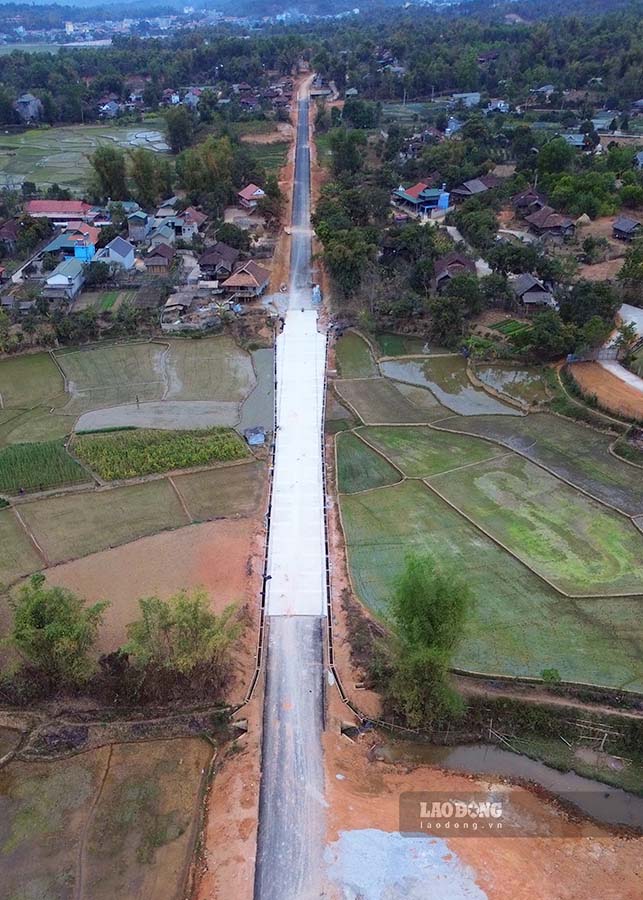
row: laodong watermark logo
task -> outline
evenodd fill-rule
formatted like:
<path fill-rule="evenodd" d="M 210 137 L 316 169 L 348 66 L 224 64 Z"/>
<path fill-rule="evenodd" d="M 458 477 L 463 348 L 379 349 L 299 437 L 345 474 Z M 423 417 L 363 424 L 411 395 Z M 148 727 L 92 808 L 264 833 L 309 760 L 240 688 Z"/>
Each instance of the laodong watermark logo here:
<path fill-rule="evenodd" d="M 501 834 L 505 828 L 512 830 L 512 818 L 509 813 L 506 797 L 473 792 L 454 794 L 414 792 L 402 794 L 400 798 L 400 831 L 405 834 L 415 834 L 422 833 L 437 836 L 466 835 Z"/>

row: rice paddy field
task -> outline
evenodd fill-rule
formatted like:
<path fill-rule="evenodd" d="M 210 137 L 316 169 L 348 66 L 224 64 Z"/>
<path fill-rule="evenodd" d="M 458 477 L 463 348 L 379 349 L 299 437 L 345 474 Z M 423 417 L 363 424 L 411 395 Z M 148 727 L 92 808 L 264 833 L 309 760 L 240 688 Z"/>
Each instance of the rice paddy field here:
<path fill-rule="evenodd" d="M 37 571 L 43 564 L 43 560 L 22 526 L 13 509 L 4 508 L 0 510 L 0 545 L 2 549 L 0 556 L 0 590 L 14 582 L 19 578 Z"/>
<path fill-rule="evenodd" d="M 198 522 L 227 517 L 247 516 L 255 513 L 259 507 L 266 480 L 266 465 L 257 461 L 240 464 L 216 468 L 205 471 L 174 476 L 172 480 L 194 522 Z"/>
<path fill-rule="evenodd" d="M 336 362 L 338 372 L 343 379 L 374 377 L 380 375 L 367 342 L 359 335 L 351 330 L 340 337 L 335 346 Z"/>
<path fill-rule="evenodd" d="M 375 340 L 378 349 L 381 356 L 430 355 L 437 353 L 447 353 L 448 351 L 444 349 L 430 345 L 424 338 L 414 335 L 404 335 L 393 333 L 376 333 Z"/>
<path fill-rule="evenodd" d="M 388 600 L 409 551 L 428 552 L 463 574 L 471 588 L 475 602 L 467 623 L 465 636 L 456 654 L 453 664 L 468 670 L 496 674 L 537 676 L 546 668 L 557 667 L 563 679 L 639 690 L 643 689 L 643 636 L 640 623 L 641 598 L 566 599 L 479 531 L 418 480 L 408 480 L 399 484 L 360 494 L 342 495 L 340 499 L 351 577 L 359 597 L 380 617 L 386 614 Z"/>
<path fill-rule="evenodd" d="M 526 459 L 509 454 L 475 466 L 435 476 L 431 480 L 431 487 L 560 590 L 575 595 L 600 594 L 643 594 L 643 541 L 640 533 L 627 518 L 601 505 L 566 485 Z"/>
<path fill-rule="evenodd" d="M 489 416 L 453 417 L 440 423 L 437 427 L 479 435 L 512 449 L 543 465 L 581 489 L 631 515 L 643 514 L 643 480 L 640 470 L 617 459 L 608 452 L 614 437 L 594 430 L 571 420 L 545 413 L 538 413 L 519 418 Z"/>
<path fill-rule="evenodd" d="M 446 408 L 461 415 L 494 414 L 513 416 L 520 415 L 519 411 L 491 396 L 482 388 L 476 387 L 469 381 L 466 370 L 466 361 L 460 356 L 431 358 L 425 361 L 407 360 L 399 360 L 383 361 L 380 366 L 383 375 L 394 380 L 429 389 L 438 401 Z"/>
<path fill-rule="evenodd" d="M 31 181 L 40 186 L 56 183 L 63 187 L 78 191 L 85 187 L 90 167 L 88 158 L 99 146 L 110 145 L 124 148 L 141 146 L 156 152 L 168 152 L 169 148 L 165 141 L 163 121 L 160 116 L 149 115 L 143 123 L 134 125 L 79 125 L 32 129 L 20 133 L 0 135 L 0 183 Z"/>
<path fill-rule="evenodd" d="M 338 455 L 338 488 L 343 493 L 354 493 L 393 484 L 400 480 L 400 475 L 387 461 L 377 454 L 373 453 L 357 435 L 352 433 L 339 434 L 337 439 Z"/>
<path fill-rule="evenodd" d="M 334 382 L 341 396 L 352 392 L 350 400 L 367 424 L 375 410 L 381 422 L 340 435 L 337 442 L 340 503 L 351 580 L 360 599 L 378 615 L 386 616 L 388 599 L 410 549 L 428 552 L 465 574 L 476 600 L 454 665 L 482 673 L 538 676 L 546 668 L 557 668 L 563 679 L 640 691 L 643 685 L 643 627 L 640 614 L 643 604 L 643 535 L 629 515 L 642 517 L 643 485 L 639 469 L 615 459 L 608 451 L 613 438 L 578 423 L 546 413 L 519 415 L 479 388 L 471 395 L 458 358 L 380 362 L 384 375 L 395 372 L 394 393 L 380 386 L 379 379 Z M 401 482 L 369 486 L 368 476 L 380 470 L 381 453 L 406 476 Z M 400 422 L 400 398 L 425 413 L 425 424 L 384 424 Z M 355 437 L 373 446 L 356 448 Z M 372 401 L 374 384 L 378 405 Z M 496 403 L 503 413 L 492 412 Z"/>
<path fill-rule="evenodd" d="M 545 402 L 549 399 L 544 378 L 541 369 L 526 367 L 522 368 L 484 365 L 476 368 L 475 373 L 482 382 L 492 388 L 518 401 L 529 404 L 536 404 Z"/>
<path fill-rule="evenodd" d="M 337 394 L 361 419 L 366 424 L 402 423 L 413 422 L 422 423 L 443 417 L 444 412 L 438 404 L 433 407 L 423 408 L 411 402 L 399 391 L 394 383 L 385 378 L 371 378 L 367 379 L 341 380 L 334 383 Z"/>
<path fill-rule="evenodd" d="M 204 778 L 212 753 L 212 747 L 202 739 L 178 739 L 143 743 L 115 744 L 51 762 L 12 760 L 0 773 L 0 857 L 3 873 L 3 896 L 9 898 L 63 898 L 85 895 L 99 900 L 135 896 L 172 900 L 183 895 L 195 842 Z"/>

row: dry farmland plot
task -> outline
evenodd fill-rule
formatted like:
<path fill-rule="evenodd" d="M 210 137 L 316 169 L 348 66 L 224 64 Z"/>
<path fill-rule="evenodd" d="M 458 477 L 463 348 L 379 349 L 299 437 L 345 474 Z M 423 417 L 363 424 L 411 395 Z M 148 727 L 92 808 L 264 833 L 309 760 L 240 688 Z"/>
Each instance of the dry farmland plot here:
<path fill-rule="evenodd" d="M 340 398 L 348 404 L 359 416 L 365 424 L 402 423 L 422 423 L 444 417 L 438 408 L 424 409 L 416 406 L 400 393 L 392 382 L 385 378 L 370 378 L 368 379 L 342 380 L 333 382 L 335 389 Z"/>
<path fill-rule="evenodd" d="M 0 588 L 13 582 L 22 576 L 35 572 L 43 566 L 43 562 L 25 531 L 18 520 L 13 510 L 7 508 L 0 510 Z"/>
<path fill-rule="evenodd" d="M 336 362 L 338 371 L 341 377 L 348 379 L 352 378 L 371 377 L 379 374 L 367 342 L 355 332 L 349 331 L 340 337 L 337 341 L 335 347 Z"/>
<path fill-rule="evenodd" d="M 116 546 L 156 532 L 188 524 L 188 519 L 176 494 L 167 480 L 162 479 L 112 489 L 67 495 L 31 501 L 20 506 L 20 512 L 52 564 L 87 555 L 112 546 Z"/>
<path fill-rule="evenodd" d="M 359 596 L 375 613 L 383 614 L 406 554 L 413 549 L 430 553 L 463 574 L 470 584 L 475 602 L 468 621 L 465 639 L 456 654 L 455 664 L 471 670 L 491 673 L 538 676 L 544 668 L 557 668 L 564 679 L 643 690 L 643 637 L 640 614 L 643 598 L 604 598 L 578 601 L 565 599 L 484 535 L 418 481 L 410 481 L 366 493 L 340 496 L 351 576 Z"/>
<path fill-rule="evenodd" d="M 12 900 L 38 898 L 56 900 L 72 897 L 112 900 L 117 897 L 138 897 L 142 900 L 173 900 L 184 893 L 187 869 L 193 852 L 203 775 L 212 754 L 207 742 L 191 738 L 147 743 L 115 745 L 54 762 L 11 762 L 0 774 L 0 867 L 3 873 L 2 896 Z"/>
<path fill-rule="evenodd" d="M 204 521 L 217 518 L 233 516 L 247 516 L 256 512 L 259 506 L 264 487 L 266 468 L 263 463 L 251 462 L 227 466 L 196 473 L 174 476 L 173 481 L 181 495 L 194 521 Z"/>
<path fill-rule="evenodd" d="M 365 443 L 352 433 L 344 433 L 337 436 L 337 476 L 339 490 L 344 493 L 352 493 L 393 484 L 400 480 L 400 475 L 387 461 L 367 447 Z"/>
<path fill-rule="evenodd" d="M 488 438 L 520 452 L 529 458 L 550 468 L 562 477 L 604 501 L 616 506 L 631 515 L 643 513 L 643 478 L 640 470 L 614 458 L 608 450 L 613 438 L 574 422 L 544 413 L 537 413 L 525 417 L 508 419 L 494 416 L 476 417 L 454 417 L 438 425 L 442 428 L 468 432 Z"/>
<path fill-rule="evenodd" d="M 358 433 L 379 450 L 409 477 L 425 477 L 449 470 L 477 463 L 499 455 L 503 451 L 486 442 L 425 427 L 392 427 L 378 426 L 359 429 Z"/>
<path fill-rule="evenodd" d="M 561 590 L 574 594 L 594 594 L 643 593 L 643 537 L 629 520 L 581 494 L 522 457 L 508 455 L 477 466 L 433 477 L 430 482 L 432 487 Z"/>
<path fill-rule="evenodd" d="M 382 373 L 388 377 L 409 384 L 429 389 L 443 406 L 461 415 L 496 414 L 515 416 L 520 415 L 519 411 L 489 395 L 484 389 L 473 386 L 467 377 L 465 360 L 460 356 L 433 357 L 425 361 L 399 360 L 384 361 L 380 365 Z"/>

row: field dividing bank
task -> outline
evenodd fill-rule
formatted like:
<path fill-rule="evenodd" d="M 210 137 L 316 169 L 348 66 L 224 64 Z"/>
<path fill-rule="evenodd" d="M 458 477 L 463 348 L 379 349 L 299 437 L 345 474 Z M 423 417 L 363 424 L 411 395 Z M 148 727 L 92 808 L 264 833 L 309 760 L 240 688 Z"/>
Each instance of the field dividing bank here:
<path fill-rule="evenodd" d="M 409 551 L 426 552 L 463 575 L 470 585 L 474 600 L 463 640 L 453 661 L 456 667 L 491 675 L 538 676 L 546 668 L 557 668 L 564 680 L 635 690 L 643 690 L 643 638 L 640 615 L 643 598 L 567 599 L 491 540 L 418 480 L 406 480 L 398 484 L 359 494 L 339 495 L 340 514 L 346 545 L 350 579 L 356 595 L 379 617 L 386 616 L 389 599 Z"/>
<path fill-rule="evenodd" d="M 2 508 L 0 512 L 0 590 L 13 583 L 20 578 L 41 569 L 44 563 L 33 542 L 22 525 L 14 510 L 10 508 Z"/>
<path fill-rule="evenodd" d="M 613 437 L 582 424 L 543 412 L 512 419 L 495 416 L 454 416 L 440 423 L 432 423 L 435 429 L 454 433 L 474 435 L 508 448 L 538 464 L 574 487 L 629 515 L 643 514 L 643 480 L 640 476 L 640 470 L 613 456 L 609 451 Z"/>
<path fill-rule="evenodd" d="M 432 476 L 428 485 L 475 524 L 560 591 L 572 596 L 635 595 L 643 593 L 643 541 L 639 532 L 628 518 L 607 508 L 564 484 L 541 468 L 522 457 L 512 454 L 458 472 Z"/>
<path fill-rule="evenodd" d="M 3 798 L 3 815 L 0 829 L 3 865 L 3 896 L 57 898 L 76 896 L 102 900 L 137 896 L 171 900 L 184 895 L 196 840 L 203 792 L 213 753 L 210 743 L 197 738 L 110 745 L 62 760 L 25 762 L 13 760 L 0 772 L 0 792 Z"/>

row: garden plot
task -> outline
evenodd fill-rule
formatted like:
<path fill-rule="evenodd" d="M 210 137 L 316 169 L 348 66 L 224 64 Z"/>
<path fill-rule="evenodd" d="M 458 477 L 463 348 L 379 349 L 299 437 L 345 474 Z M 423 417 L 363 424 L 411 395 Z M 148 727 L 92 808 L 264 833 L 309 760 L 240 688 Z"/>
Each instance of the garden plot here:
<path fill-rule="evenodd" d="M 529 404 L 535 404 L 545 402 L 549 399 L 542 370 L 532 367 L 519 368 L 515 367 L 483 365 L 475 368 L 475 374 L 482 383 L 518 401 Z"/>
<path fill-rule="evenodd" d="M 11 761 L 0 773 L 0 851 L 3 861 L 3 896 L 10 898 L 47 898 L 90 897 L 94 900 L 112 900 L 116 897 L 151 897 L 167 900 L 183 895 L 197 831 L 201 791 L 212 752 L 208 742 L 195 739 L 178 739 L 157 742 L 113 745 L 51 762 L 31 762 Z"/>
<path fill-rule="evenodd" d="M 509 455 L 473 467 L 432 477 L 430 486 L 560 590 L 576 595 L 643 593 L 643 537 L 629 520 L 581 494 L 522 457 Z"/>
<path fill-rule="evenodd" d="M 502 451 L 486 442 L 444 432 L 425 427 L 382 427 L 362 427 L 357 433 L 381 452 L 409 477 L 424 477 L 466 466 L 471 466 L 499 455 Z M 343 446 L 338 445 L 339 460 L 341 465 Z"/>
<path fill-rule="evenodd" d="M 465 359 L 450 355 L 449 357 L 437 357 L 424 361 L 399 360 L 383 361 L 380 365 L 382 373 L 388 377 L 399 381 L 429 389 L 443 406 L 461 415 L 496 414 L 519 416 L 519 411 L 487 394 L 484 389 L 474 387 L 467 377 Z"/>
<path fill-rule="evenodd" d="M 22 576 L 33 573 L 44 566 L 41 558 L 12 509 L 6 508 L 0 510 L 0 581 L 0 589 L 12 583 Z"/>
<path fill-rule="evenodd" d="M 351 493 L 372 489 L 395 483 L 402 479 L 400 474 L 384 459 L 372 450 L 354 434 L 350 433 L 338 434 L 337 441 L 337 472 L 338 488 L 340 492 Z"/>
<path fill-rule="evenodd" d="M 392 591 L 409 551 L 429 552 L 439 561 L 461 573 L 470 585 L 474 600 L 464 636 L 453 663 L 473 671 L 497 674 L 538 676 L 544 668 L 557 668 L 563 679 L 641 690 L 643 686 L 641 607 L 643 598 L 609 598 L 569 600 L 561 596 L 417 481 L 407 481 L 375 491 L 339 497 L 350 571 L 358 595 L 375 614 L 385 616 Z"/>
<path fill-rule="evenodd" d="M 462 431 L 488 438 L 520 452 L 529 458 L 548 467 L 563 478 L 600 499 L 621 509 L 629 515 L 643 514 L 643 478 L 640 470 L 613 457 L 608 449 L 614 438 L 567 419 L 544 413 L 538 413 L 519 418 L 508 419 L 494 416 L 476 417 L 454 417 L 436 427 Z"/>
<path fill-rule="evenodd" d="M 397 388 L 392 382 L 385 378 L 372 378 L 370 379 L 340 380 L 334 382 L 335 389 L 340 398 L 348 404 L 359 416 L 365 424 L 406 423 L 425 423 L 443 415 L 436 409 L 423 409 L 412 404 Z"/>
<path fill-rule="evenodd" d="M 61 441 L 42 442 L 14 444 L 0 449 L 0 494 L 15 495 L 21 492 L 43 490 L 59 486 L 91 481 L 91 477 L 67 452 Z"/>
<path fill-rule="evenodd" d="M 20 506 L 20 513 L 52 564 L 79 557 L 131 541 L 143 536 L 190 523 L 170 483 L 165 478 L 107 490 L 73 494 L 31 501 Z"/>
<path fill-rule="evenodd" d="M 349 331 L 340 337 L 335 344 L 335 351 L 337 370 L 341 377 L 347 379 L 354 378 L 373 377 L 379 374 L 367 342 L 355 332 Z"/>
<path fill-rule="evenodd" d="M 225 517 L 252 515 L 258 510 L 265 483 L 265 464 L 258 462 L 251 462 L 227 466 L 205 471 L 174 476 L 173 481 L 191 515 L 193 521 L 205 521 Z"/>

